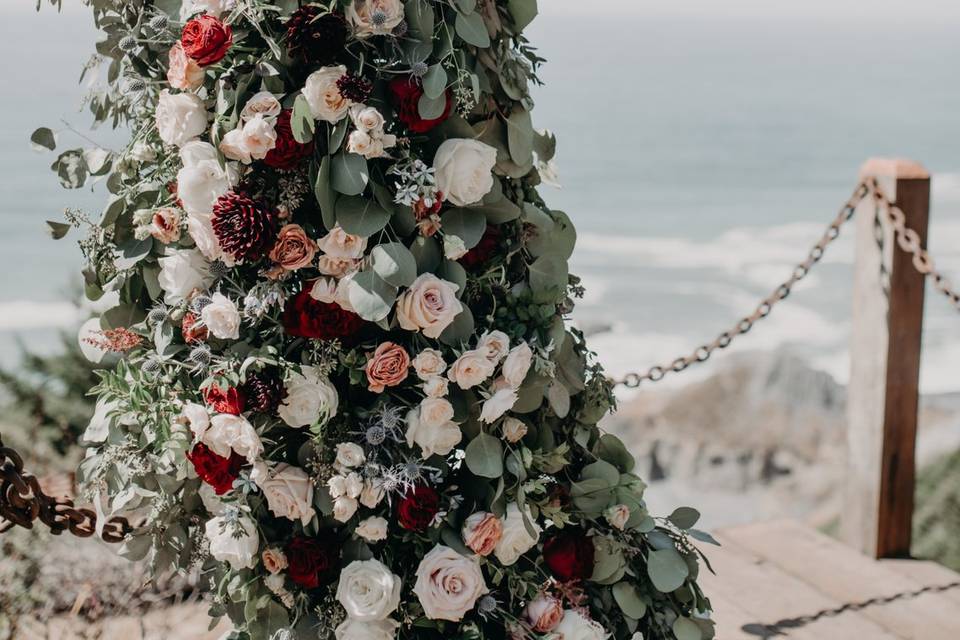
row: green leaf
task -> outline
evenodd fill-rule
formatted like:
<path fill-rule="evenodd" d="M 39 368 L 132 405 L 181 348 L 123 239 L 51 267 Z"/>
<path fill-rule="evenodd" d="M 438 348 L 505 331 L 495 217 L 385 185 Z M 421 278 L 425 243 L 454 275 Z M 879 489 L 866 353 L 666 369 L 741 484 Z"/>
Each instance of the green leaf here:
<path fill-rule="evenodd" d="M 117 248 L 120 250 L 121 255 L 115 259 L 115 264 L 118 269 L 124 270 L 132 268 L 149 254 L 153 245 L 153 238 L 149 236 L 142 240 L 132 238 Z"/>
<path fill-rule="evenodd" d="M 477 4 L 477 0 L 456 0 L 456 6 L 459 11 L 463 13 L 468 14 L 472 13 L 476 10 Z"/>
<path fill-rule="evenodd" d="M 348 233 L 361 236 L 368 237 L 383 229 L 390 219 L 390 212 L 386 211 L 375 199 L 355 196 L 341 197 L 336 201 L 336 219 L 338 224 Z"/>
<path fill-rule="evenodd" d="M 539 162 L 549 162 L 556 155 L 556 138 L 550 131 L 535 131 L 533 142 L 534 150 L 537 154 Z"/>
<path fill-rule="evenodd" d="M 465 461 L 468 468 L 474 475 L 487 478 L 499 478 L 503 473 L 503 448 L 499 439 L 489 434 L 481 432 L 469 443 L 465 451 Z"/>
<path fill-rule="evenodd" d="M 555 290 L 559 292 L 565 290 L 568 280 L 568 266 L 566 260 L 554 255 L 543 255 L 536 260 L 529 267 L 529 279 L 531 288 L 535 293 L 548 292 Z"/>
<path fill-rule="evenodd" d="M 700 513 L 696 509 L 689 507 L 678 507 L 667 519 L 680 529 L 687 530 L 695 526 L 700 517 Z"/>
<path fill-rule="evenodd" d="M 522 108 L 515 108 L 507 120 L 508 145 L 511 157 L 516 164 L 525 165 L 532 162 L 532 158 L 534 134 L 530 113 Z"/>
<path fill-rule="evenodd" d="M 675 619 L 672 629 L 676 640 L 702 640 L 702 634 L 698 625 L 693 620 L 683 617 Z"/>
<path fill-rule="evenodd" d="M 412 242 L 409 248 L 415 259 L 417 264 L 418 274 L 433 272 L 440 264 L 442 257 L 442 253 L 438 241 L 432 237 L 426 237 L 418 234 Z"/>
<path fill-rule="evenodd" d="M 454 283 L 458 286 L 457 293 L 457 297 L 462 297 L 466 287 L 467 275 L 464 267 L 455 261 L 449 260 L 444 260 L 441 264 L 437 275 L 446 281 Z"/>
<path fill-rule="evenodd" d="M 364 319 L 373 322 L 378 322 L 389 315 L 397 296 L 397 288 L 384 281 L 373 269 L 361 272 L 354 276 L 349 285 L 348 292 L 349 301 L 358 315 Z"/>
<path fill-rule="evenodd" d="M 342 145 L 347 133 L 351 121 L 349 118 L 345 118 L 336 124 L 329 127 L 328 146 L 328 153 L 332 154 L 337 152 Z"/>
<path fill-rule="evenodd" d="M 616 487 L 620 481 L 620 472 L 612 465 L 602 460 L 599 460 L 584 467 L 581 473 L 581 479 L 599 479 L 603 481 L 607 487 Z"/>
<path fill-rule="evenodd" d="M 526 28 L 538 14 L 537 0 L 508 0 L 508 7 L 513 19 L 515 30 L 518 32 Z"/>
<path fill-rule="evenodd" d="M 644 617 L 647 609 L 646 603 L 642 600 L 639 592 L 635 586 L 625 581 L 615 584 L 612 588 L 612 595 L 623 613 L 628 616 L 638 620 Z"/>
<path fill-rule="evenodd" d="M 620 439 L 612 434 L 607 433 L 602 435 L 595 446 L 593 453 L 598 457 L 610 463 L 616 467 L 623 473 L 628 473 L 635 467 L 635 459 L 632 454 L 628 451 Z"/>
<path fill-rule="evenodd" d="M 601 584 L 612 584 L 621 580 L 626 571 L 626 561 L 622 549 L 610 540 L 600 536 L 594 536 L 593 540 L 595 551 L 595 559 L 594 570 L 590 578 L 591 581 Z"/>
<path fill-rule="evenodd" d="M 409 31 L 417 36 L 418 38 L 425 37 L 426 40 L 430 40 L 435 26 L 435 15 L 433 9 L 432 4 L 426 0 L 409 0 L 405 3 L 404 12 L 404 16 L 408 24 Z"/>
<path fill-rule="evenodd" d="M 475 333 L 475 320 L 469 307 L 464 305 L 463 310 L 455 317 L 453 322 L 442 332 L 439 338 L 442 343 L 454 346 L 459 346 L 463 343 L 468 341 Z"/>
<path fill-rule="evenodd" d="M 146 316 L 144 311 L 136 305 L 130 304 L 121 304 L 109 309 L 100 316 L 100 320 L 101 328 L 105 329 L 128 328 L 144 320 Z"/>
<path fill-rule="evenodd" d="M 456 208 L 448 211 L 441 217 L 441 227 L 444 234 L 457 236 L 463 241 L 465 248 L 469 250 L 477 245 L 481 239 L 486 229 L 486 219 L 483 214 L 472 209 Z"/>
<path fill-rule="evenodd" d="M 432 99 L 438 99 L 445 94 L 447 83 L 447 75 L 441 64 L 434 64 L 429 69 L 423 80 L 423 87 L 424 93 Z"/>
<path fill-rule="evenodd" d="M 361 155 L 343 152 L 332 157 L 330 168 L 331 185 L 337 192 L 349 196 L 355 196 L 361 194 L 365 189 L 369 181 L 369 173 L 366 159 Z"/>
<path fill-rule="evenodd" d="M 409 286 L 417 276 L 417 266 L 415 257 L 403 244 L 394 242 L 377 245 L 371 252 L 372 268 L 384 281 L 396 287 Z"/>
<path fill-rule="evenodd" d="M 58 240 L 66 236 L 72 227 L 71 224 L 47 220 L 46 223 L 48 230 L 48 232 L 53 239 Z"/>
<path fill-rule="evenodd" d="M 294 139 L 298 142 L 302 144 L 312 141 L 315 130 L 315 122 L 308 103 L 303 95 L 299 94 L 295 99 L 291 116 L 290 124 Z"/>
<path fill-rule="evenodd" d="M 690 536 L 699 541 L 718 546 L 722 546 L 710 533 L 697 529 L 691 529 L 687 532 Z"/>
<path fill-rule="evenodd" d="M 64 188 L 73 189 L 82 187 L 85 183 L 89 174 L 82 149 L 73 149 L 61 153 L 55 162 L 51 165 L 51 169 L 57 173 L 61 184 Z"/>
<path fill-rule="evenodd" d="M 324 227 L 328 230 L 334 228 L 336 221 L 336 215 L 335 211 L 336 197 L 331 185 L 330 178 L 331 156 L 324 156 L 320 164 L 314 187 L 315 196 L 321 211 L 321 214 Z"/>
<path fill-rule="evenodd" d="M 570 495 L 575 506 L 589 516 L 599 516 L 610 504 L 613 497 L 613 491 L 605 480 L 600 478 L 591 478 L 571 483 Z"/>
<path fill-rule="evenodd" d="M 441 117 L 446 109 L 446 97 L 442 92 L 439 97 L 432 98 L 425 92 L 420 98 L 418 102 L 418 110 L 420 117 L 426 120 L 433 120 Z"/>
<path fill-rule="evenodd" d="M 50 128 L 42 127 L 35 130 L 30 136 L 30 140 L 35 150 L 39 151 L 46 150 L 53 151 L 56 147 L 56 137 L 54 133 Z"/>
<path fill-rule="evenodd" d="M 483 18 L 480 14 L 475 12 L 471 14 L 458 13 L 455 22 L 456 33 L 467 43 L 482 48 L 486 48 L 490 46 L 490 39 Z"/>
<path fill-rule="evenodd" d="M 673 548 L 654 550 L 649 553 L 647 569 L 649 577 L 657 590 L 663 593 L 670 593 L 682 586 L 689 574 L 689 568 L 681 555 Z"/>

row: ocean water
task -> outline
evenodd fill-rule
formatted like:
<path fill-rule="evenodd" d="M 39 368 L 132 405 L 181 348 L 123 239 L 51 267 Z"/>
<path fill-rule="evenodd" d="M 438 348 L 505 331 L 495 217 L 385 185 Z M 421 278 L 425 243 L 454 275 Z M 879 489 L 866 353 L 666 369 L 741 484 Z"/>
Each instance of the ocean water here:
<path fill-rule="evenodd" d="M 563 189 L 546 191 L 548 202 L 569 213 L 580 231 L 573 267 L 589 290 L 574 316 L 579 323 L 597 330 L 591 343 L 613 374 L 646 367 L 685 354 L 749 312 L 801 259 L 854 187 L 860 163 L 874 155 L 907 156 L 921 161 L 935 174 L 930 246 L 943 269 L 960 281 L 960 87 L 955 72 L 960 49 L 956 19 L 898 21 L 894 10 L 849 21 L 810 18 L 780 19 L 769 11 L 753 17 L 693 13 L 686 17 L 647 16 L 640 10 L 577 16 L 541 0 L 541 14 L 527 35 L 549 61 L 540 72 L 546 85 L 536 88 L 535 122 L 559 135 L 558 162 Z M 53 157 L 31 151 L 26 137 L 38 125 L 59 128 L 63 147 L 82 144 L 62 121 L 109 146 L 118 139 L 109 131 L 87 132 L 76 78 L 96 36 L 83 9 L 33 14 L 25 0 L 0 8 L 0 60 L 25 62 L 5 65 L 5 91 L 0 106 L 0 366 L 15 366 L 18 338 L 34 349 L 51 348 L 56 330 L 73 327 L 81 316 L 69 302 L 81 259 L 73 241 L 49 241 L 42 223 L 69 205 L 98 212 L 104 200 L 99 192 L 61 190 L 48 167 Z M 737 350 L 788 348 L 844 380 L 847 374 L 853 247 L 848 236 L 838 241 L 806 282 L 761 325 L 738 342 Z M 927 393 L 960 389 L 960 318 L 944 301 L 928 293 L 922 384 Z M 661 384 L 678 384 L 716 370 L 714 361 Z"/>

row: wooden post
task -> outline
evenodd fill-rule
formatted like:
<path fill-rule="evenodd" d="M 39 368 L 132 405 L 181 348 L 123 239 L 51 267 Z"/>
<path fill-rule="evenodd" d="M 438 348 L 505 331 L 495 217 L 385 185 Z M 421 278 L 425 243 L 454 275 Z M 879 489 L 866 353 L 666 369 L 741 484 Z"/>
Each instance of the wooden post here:
<path fill-rule="evenodd" d="M 858 208 L 855 215 L 856 232 L 850 382 L 848 391 L 847 472 L 842 529 L 846 542 L 874 558 L 909 556 L 915 485 L 915 452 L 918 406 L 918 389 L 925 278 L 913 268 L 910 256 L 898 248 L 890 223 L 877 226 L 873 199 L 869 196 Z M 862 178 L 876 178 L 881 188 L 905 214 L 907 226 L 917 232 L 926 247 L 930 186 L 929 173 L 919 164 L 908 160 L 875 158 L 867 161 L 861 169 Z"/>

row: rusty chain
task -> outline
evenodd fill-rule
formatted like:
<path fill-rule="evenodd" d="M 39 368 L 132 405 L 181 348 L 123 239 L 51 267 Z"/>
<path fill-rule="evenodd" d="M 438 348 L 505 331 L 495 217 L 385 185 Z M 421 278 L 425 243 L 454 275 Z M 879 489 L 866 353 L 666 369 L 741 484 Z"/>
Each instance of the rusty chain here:
<path fill-rule="evenodd" d="M 97 532 L 97 514 L 92 509 L 75 507 L 71 499 L 63 497 L 52 497 L 45 494 L 35 476 L 24 471 L 22 458 L 14 449 L 4 446 L 0 435 L 0 534 L 18 526 L 30 529 L 37 520 L 44 524 L 56 535 L 66 531 L 78 537 L 91 537 Z M 104 541 L 114 543 L 123 541 L 132 528 L 126 519 L 114 516 L 104 524 L 101 536 Z"/>
<path fill-rule="evenodd" d="M 960 296 L 945 275 L 938 271 L 930 254 L 923 248 L 919 235 L 912 229 L 906 226 L 905 214 L 882 190 L 875 179 L 867 179 L 859 183 L 820 238 L 811 249 L 805 259 L 795 266 L 789 278 L 774 289 L 772 293 L 762 300 L 753 313 L 742 318 L 730 328 L 720 333 L 712 342 L 700 345 L 690 354 L 679 357 L 667 364 L 651 366 L 646 372 L 632 372 L 613 382 L 617 386 L 636 388 L 645 382 L 656 382 L 662 379 L 669 373 L 680 373 L 692 365 L 707 361 L 716 351 L 726 349 L 736 338 L 749 332 L 758 321 L 767 317 L 776 305 L 788 297 L 796 284 L 805 278 L 813 266 L 821 260 L 828 246 L 839 237 L 841 227 L 853 217 L 857 206 L 872 194 L 876 204 L 878 221 L 882 210 L 886 220 L 892 225 L 898 246 L 904 251 L 911 254 L 914 267 L 923 275 L 931 277 L 935 289 L 949 299 L 953 306 L 960 310 Z"/>

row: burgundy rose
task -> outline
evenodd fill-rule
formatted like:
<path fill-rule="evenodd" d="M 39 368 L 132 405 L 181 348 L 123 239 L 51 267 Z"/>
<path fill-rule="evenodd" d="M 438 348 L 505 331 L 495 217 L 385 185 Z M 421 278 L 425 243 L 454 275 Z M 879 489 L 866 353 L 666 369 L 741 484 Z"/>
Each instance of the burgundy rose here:
<path fill-rule="evenodd" d="M 474 270 L 486 264 L 494 254 L 500 245 L 502 234 L 497 226 L 488 225 L 478 244 L 457 260 L 466 269 Z"/>
<path fill-rule="evenodd" d="M 244 393 L 240 390 L 234 387 L 230 387 L 223 391 L 217 384 L 212 384 L 202 391 L 205 402 L 217 412 L 226 414 L 239 415 L 244 411 L 246 400 Z"/>
<path fill-rule="evenodd" d="M 393 103 L 396 109 L 397 117 L 411 131 L 415 133 L 426 133 L 442 122 L 449 116 L 452 105 L 449 89 L 446 93 L 446 102 L 444 110 L 441 116 L 435 119 L 422 119 L 419 113 L 418 103 L 424 92 L 418 79 L 412 76 L 393 79 L 389 86 Z"/>
<path fill-rule="evenodd" d="M 213 488 L 217 495 L 223 495 L 232 489 L 234 481 L 238 478 L 242 466 L 246 463 L 246 459 L 231 451 L 230 458 L 225 458 L 213 452 L 204 443 L 197 443 L 187 457 L 193 465 L 198 477 Z"/>
<path fill-rule="evenodd" d="M 181 44 L 185 53 L 202 66 L 210 65 L 221 60 L 233 44 L 231 27 L 217 18 L 207 14 L 203 14 L 188 21 L 184 27 L 181 37 Z"/>
<path fill-rule="evenodd" d="M 307 589 L 315 589 L 330 575 L 338 560 L 339 551 L 334 541 L 327 539 L 308 538 L 300 536 L 292 539 L 285 548 L 285 553 L 288 563 L 287 573 L 293 582 Z"/>
<path fill-rule="evenodd" d="M 595 549 L 591 538 L 586 536 L 582 531 L 568 530 L 548 539 L 544 544 L 543 555 L 546 565 L 554 576 L 561 582 L 567 582 L 579 579 L 587 579 L 593 574 Z"/>
<path fill-rule="evenodd" d="M 397 516 L 400 526 L 411 531 L 422 532 L 428 529 L 434 518 L 439 511 L 440 495 L 432 488 L 425 485 L 418 485 L 408 492 L 397 504 Z"/>
<path fill-rule="evenodd" d="M 275 130 L 277 138 L 275 147 L 267 153 L 264 159 L 265 164 L 274 168 L 287 170 L 295 167 L 304 159 L 310 156 L 314 150 L 313 141 L 306 143 L 300 143 L 294 138 L 290 123 L 292 111 L 286 108 L 278 115 L 275 125 Z"/>
<path fill-rule="evenodd" d="M 342 339 L 352 337 L 364 324 L 363 319 L 355 313 L 345 310 L 335 303 L 326 303 L 315 300 L 310 296 L 309 289 L 305 289 L 287 301 L 281 319 L 286 333 L 293 336 L 317 339 Z"/>

